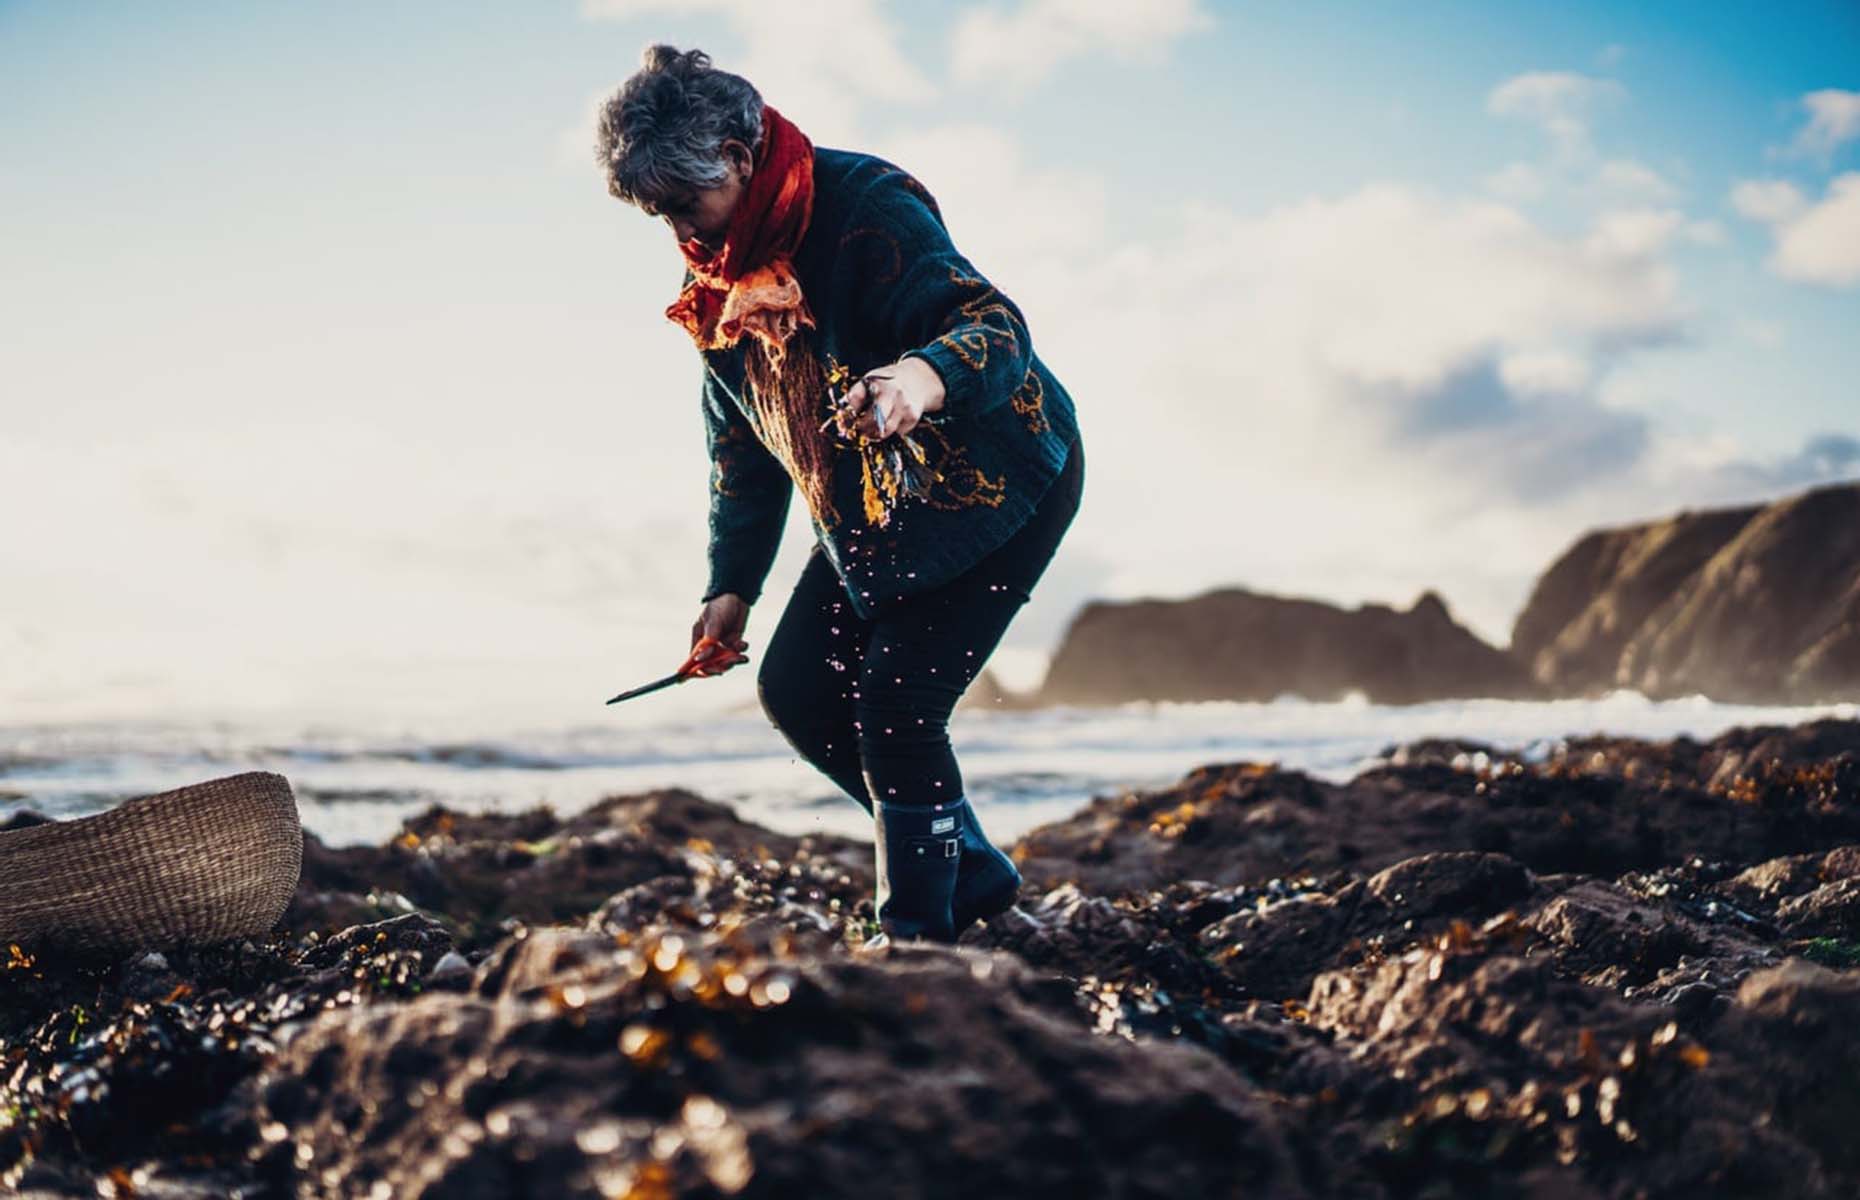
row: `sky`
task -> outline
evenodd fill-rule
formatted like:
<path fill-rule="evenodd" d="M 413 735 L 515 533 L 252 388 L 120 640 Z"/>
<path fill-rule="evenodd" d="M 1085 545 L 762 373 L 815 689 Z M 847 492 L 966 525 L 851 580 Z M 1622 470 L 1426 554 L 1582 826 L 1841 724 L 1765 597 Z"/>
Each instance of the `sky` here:
<path fill-rule="evenodd" d="M 1850 4 L 1334 4 L 1017 0 L 947 3 L 565 0 L 560 3 L 0 3 L 0 723 L 283 713 L 408 721 L 492 711 L 535 726 L 602 719 L 597 700 L 681 662 L 704 582 L 705 464 L 696 352 L 663 315 L 683 269 L 667 228 L 607 197 L 592 152 L 592 112 L 656 40 L 706 49 L 823 145 L 875 152 L 909 169 L 939 198 L 958 247 L 1025 311 L 1035 347 L 1074 397 L 1090 455 L 1084 507 L 993 664 L 1011 685 L 1032 685 L 1069 620 L 1088 600 L 1187 596 L 1220 586 L 1404 608 L 1432 588 L 1473 631 L 1501 646 L 1538 573 L 1583 532 L 1716 505 L 1759 502 L 1860 473 L 1860 10 Z M 812 543 L 799 503 L 747 635 L 755 657 Z M 661 707 L 754 704 L 752 672 L 741 668 Z"/>

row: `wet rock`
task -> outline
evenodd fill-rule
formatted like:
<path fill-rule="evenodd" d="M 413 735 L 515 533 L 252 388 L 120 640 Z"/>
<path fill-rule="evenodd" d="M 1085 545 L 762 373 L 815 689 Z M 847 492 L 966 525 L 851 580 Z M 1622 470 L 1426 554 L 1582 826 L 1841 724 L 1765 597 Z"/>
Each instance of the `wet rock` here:
<path fill-rule="evenodd" d="M 1377 766 L 1338 786 L 1268 764 L 1240 763 L 1198 768 L 1169 788 L 1095 799 L 1076 815 L 1026 834 L 1012 851 L 1033 888 L 1049 888 L 1068 881 L 1104 894 L 1159 888 L 1181 878 L 1228 885 L 1340 870 L 1372 872 L 1421 854 L 1449 851 L 1502 853 L 1537 874 L 1572 873 L 1604 878 L 1700 859 L 1752 865 L 1781 855 L 1819 853 L 1860 843 L 1860 757 L 1843 748 L 1833 759 L 1813 759 L 1813 746 L 1845 745 L 1850 735 L 1832 730 L 1788 738 L 1775 731 L 1740 730 L 1726 736 L 1726 743 L 1771 745 L 1775 750 L 1709 788 L 1693 771 L 1710 771 L 1727 746 L 1657 749 L 1633 739 L 1569 741 L 1538 764 L 1502 749 L 1458 768 L 1424 756 L 1418 764 Z"/>
<path fill-rule="evenodd" d="M 1462 917 L 1494 913 L 1522 901 L 1532 890 L 1530 875 L 1521 864 L 1503 855 L 1475 852 L 1453 852 L 1416 856 L 1385 869 L 1368 879 L 1367 892 L 1388 913 L 1388 919 L 1416 920 L 1443 914 Z"/>
<path fill-rule="evenodd" d="M 1445 1176 L 1454 1179 L 1453 1195 L 1576 1195 L 1678 1197 L 1697 1194 L 1837 1196 L 1813 1146 L 1764 1119 L 1770 1097 L 1735 1083 L 1742 1069 L 1724 1069 L 1735 1052 L 1692 1036 L 1668 1011 L 1634 1004 L 1561 975 L 1551 961 L 1497 953 L 1477 937 L 1456 946 L 1447 940 L 1385 961 L 1368 972 L 1330 972 L 1314 982 L 1309 1019 L 1358 1047 L 1354 1055 L 1409 1085 L 1389 1134 L 1373 1151 L 1376 1170 L 1396 1190 Z M 1368 1107 L 1341 1120 L 1364 1120 L 1385 1114 Z"/>
<path fill-rule="evenodd" d="M 307 836 L 301 885 L 283 921 L 288 929 L 329 933 L 420 908 L 447 925 L 461 949 L 481 952 L 502 936 L 505 921 L 539 924 L 580 920 L 624 889 L 661 878 L 690 875 L 692 854 L 732 863 L 779 863 L 783 870 L 801 854 L 835 868 L 831 874 L 870 883 L 870 844 L 830 836 L 786 837 L 744 822 L 728 808 L 679 788 L 611 798 L 565 820 L 544 809 L 518 814 L 455 814 L 436 807 L 408 821 L 404 832 L 384 846 L 331 849 Z"/>
<path fill-rule="evenodd" d="M 1540 933 L 1557 948 L 1563 965 L 1603 986 L 1616 987 L 1642 982 L 1686 955 L 1702 953 L 1706 940 L 1704 933 L 1682 919 L 1633 898 L 1617 887 L 1592 881 L 1572 887 L 1525 920 L 1525 926 Z"/>
<path fill-rule="evenodd" d="M 375 954 L 412 955 L 424 962 L 436 962 L 452 949 L 452 937 L 444 925 L 425 914 L 416 912 L 374 923 L 351 927 L 327 939 L 321 939 L 299 958 L 300 965 L 311 970 L 338 965 L 360 956 Z"/>
<path fill-rule="evenodd" d="M 172 969 L 166 956 L 157 951 L 129 958 L 120 968 L 120 988 L 125 996 L 139 1000 L 152 1000 L 170 993 L 182 982 L 181 977 Z"/>
<path fill-rule="evenodd" d="M 1010 1194 L 1204 1194 L 1215 1182 L 1277 1197 L 1311 1194 L 1269 1102 L 1215 1057 L 1191 1045 L 1092 1038 L 1074 1013 L 1042 1006 L 1028 968 L 1009 956 L 932 948 L 892 953 L 885 962 L 803 956 L 780 963 L 740 954 L 720 934 L 648 936 L 625 948 L 586 932 L 533 931 L 506 970 L 484 974 L 478 992 L 329 1014 L 296 1039 L 253 1086 L 262 1129 L 279 1125 L 289 1134 L 252 1150 L 266 1177 L 302 1196 L 397 1195 L 619 1194 L 868 1196 L 878 1179 L 887 1195 Z M 350 1096 L 378 1097 L 372 1109 L 347 1103 Z"/>
<path fill-rule="evenodd" d="M 1778 906 L 1777 915 L 1784 929 L 1797 937 L 1831 937 L 1849 939 L 1860 938 L 1860 878 L 1849 877 L 1821 886 L 1806 894 L 1790 898 Z"/>
<path fill-rule="evenodd" d="M 1780 1128 L 1802 1139 L 1818 1160 L 1816 1175 L 1850 1179 L 1860 1168 L 1860 1143 L 1852 1135 L 1860 1116 L 1860 1035 L 1853 1018 L 1860 1000 L 1860 977 L 1795 959 L 1747 978 L 1737 993 L 1735 1014 L 1727 1022 L 1727 1040 L 1740 1040 L 1752 1072 L 1748 1082 L 1763 1103 L 1763 1110 Z"/>
<path fill-rule="evenodd" d="M 1815 854 L 1782 856 L 1746 869 L 1725 884 L 1725 891 L 1749 903 L 1773 903 L 1782 898 L 1799 895 L 1818 886 L 1823 855 Z"/>

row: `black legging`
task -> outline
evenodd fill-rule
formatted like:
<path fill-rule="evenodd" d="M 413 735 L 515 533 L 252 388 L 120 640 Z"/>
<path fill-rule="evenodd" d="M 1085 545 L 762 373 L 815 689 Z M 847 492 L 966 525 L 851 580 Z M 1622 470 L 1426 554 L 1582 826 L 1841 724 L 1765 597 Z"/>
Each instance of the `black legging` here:
<path fill-rule="evenodd" d="M 957 579 L 894 605 L 870 622 L 855 615 L 835 569 L 816 544 L 762 656 L 756 684 L 764 710 L 795 750 L 869 810 L 871 796 L 888 803 L 922 805 L 951 802 L 964 796 L 963 780 L 947 732 L 947 721 L 958 700 L 984 665 L 1055 553 L 1081 502 L 1084 469 L 1082 443 L 1075 439 L 1064 468 L 1019 531 Z"/>

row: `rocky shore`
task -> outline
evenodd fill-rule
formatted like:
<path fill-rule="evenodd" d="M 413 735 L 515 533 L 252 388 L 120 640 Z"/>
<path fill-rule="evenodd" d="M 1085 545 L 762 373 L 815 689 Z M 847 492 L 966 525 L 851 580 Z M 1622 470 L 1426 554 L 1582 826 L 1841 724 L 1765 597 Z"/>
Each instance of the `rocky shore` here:
<path fill-rule="evenodd" d="M 1433 741 L 1388 748 L 1382 764 L 1341 785 L 1253 762 L 1203 766 L 1163 791 L 1104 796 L 1013 846 L 1028 880 L 1021 905 L 949 946 L 858 953 L 871 920 L 869 844 L 774 834 L 683 790 L 613 798 L 573 818 L 422 813 L 386 846 L 333 850 L 310 839 L 300 889 L 278 930 L 264 941 L 79 963 L 46 948 L 0 948 L 0 1186 L 27 1196 L 577 1197 L 996 1196 L 1487 1198 L 1839 1197 L 1860 1194 L 1860 897 L 1860 722 L 1736 729 L 1709 742 L 1584 738 L 1532 763 L 1499 746 Z"/>

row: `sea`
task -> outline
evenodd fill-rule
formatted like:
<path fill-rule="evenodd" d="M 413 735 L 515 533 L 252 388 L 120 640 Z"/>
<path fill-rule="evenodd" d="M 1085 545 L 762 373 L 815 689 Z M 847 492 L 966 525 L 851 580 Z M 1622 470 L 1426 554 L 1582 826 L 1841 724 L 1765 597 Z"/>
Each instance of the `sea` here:
<path fill-rule="evenodd" d="M 869 839 L 870 821 L 858 805 L 798 756 L 756 707 L 740 705 L 713 713 L 633 711 L 627 718 L 552 728 L 452 719 L 418 725 L 286 719 L 0 723 L 0 820 L 23 808 L 62 819 L 94 814 L 130 798 L 246 770 L 276 771 L 291 780 L 305 827 L 331 846 L 381 843 L 396 835 L 404 819 L 436 803 L 462 811 L 512 813 L 544 805 L 568 816 L 608 796 L 677 786 L 730 805 L 744 818 L 785 833 L 828 832 Z M 949 726 L 967 790 L 997 842 L 1070 815 L 1095 797 L 1166 787 L 1199 765 L 1269 761 L 1339 783 L 1374 765 L 1397 744 L 1427 737 L 1471 738 L 1528 761 L 1542 761 L 1563 739 L 1594 734 L 1664 739 L 1684 734 L 1704 740 L 1736 726 L 1793 724 L 1818 717 L 1860 718 L 1860 704 L 1760 708 L 1722 704 L 1700 697 L 1654 700 L 1624 690 L 1593 699 L 1542 702 L 1463 700 L 1401 706 L 1373 704 L 1357 696 L 1326 704 L 1286 696 L 1270 702 L 1152 703 L 1010 711 L 977 706 L 958 709 Z"/>

